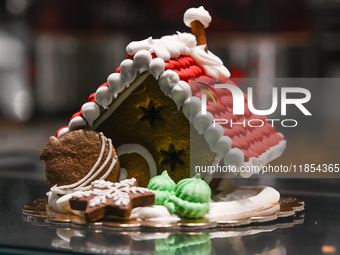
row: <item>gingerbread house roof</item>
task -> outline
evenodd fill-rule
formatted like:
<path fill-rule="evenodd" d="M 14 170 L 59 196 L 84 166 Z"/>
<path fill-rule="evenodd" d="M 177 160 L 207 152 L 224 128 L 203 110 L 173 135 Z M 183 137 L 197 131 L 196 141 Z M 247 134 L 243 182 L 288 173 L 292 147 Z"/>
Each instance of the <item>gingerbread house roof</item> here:
<path fill-rule="evenodd" d="M 209 51 L 205 51 L 205 45 L 196 45 L 196 37 L 190 33 L 177 33 L 177 34 L 156 39 L 150 37 L 144 40 L 132 42 L 126 47 L 127 56 L 113 74 L 109 75 L 107 82 L 98 87 L 97 91 L 89 96 L 88 101 L 82 106 L 80 111 L 73 115 L 68 125 L 58 130 L 56 136 L 60 137 L 73 130 L 84 128 L 96 129 L 104 120 L 110 116 L 124 99 L 147 77 L 151 75 L 157 80 L 161 90 L 174 101 L 178 109 L 187 117 L 199 134 L 203 135 L 209 145 L 212 152 L 216 153 L 214 165 L 224 158 L 225 165 L 234 165 L 238 167 L 245 165 L 250 166 L 254 165 L 261 166 L 280 156 L 284 151 L 286 143 L 282 135 L 276 132 L 274 127 L 267 120 L 266 116 L 259 116 L 251 113 L 248 107 L 246 93 L 244 103 L 245 115 L 233 115 L 233 101 L 231 91 L 227 89 L 219 89 L 219 96 L 222 103 L 215 105 L 212 99 L 207 99 L 207 114 L 202 114 L 201 109 L 202 90 L 197 88 L 202 84 L 195 82 L 195 79 L 205 79 L 207 84 L 221 78 L 228 79 L 228 84 L 238 85 L 229 80 L 230 74 L 219 58 Z M 213 124 L 213 119 L 228 119 L 240 123 L 251 120 L 263 121 L 265 125 L 258 127 L 235 125 L 225 125 Z M 214 94 L 212 86 L 206 88 Z M 252 174 L 243 173 L 244 177 Z"/>

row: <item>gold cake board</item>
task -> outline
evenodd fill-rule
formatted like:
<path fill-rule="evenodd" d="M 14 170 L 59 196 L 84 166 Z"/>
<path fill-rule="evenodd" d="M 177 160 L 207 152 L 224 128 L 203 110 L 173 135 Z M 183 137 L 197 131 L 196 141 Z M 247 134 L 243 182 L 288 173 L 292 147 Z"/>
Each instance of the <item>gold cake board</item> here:
<path fill-rule="evenodd" d="M 260 210 L 254 212 L 251 217 L 242 218 L 235 220 L 230 220 L 222 217 L 212 221 L 205 219 L 195 219 L 193 220 L 185 219 L 172 223 L 166 223 L 158 221 L 144 220 L 125 220 L 112 218 L 97 222 L 91 223 L 87 222 L 83 217 L 68 214 L 60 213 L 50 208 L 46 199 L 39 199 L 32 203 L 26 204 L 23 210 L 24 220 L 39 225 L 49 225 L 57 227 L 63 227 L 82 228 L 98 230 L 110 230 L 122 232 L 129 231 L 165 232 L 182 232 L 201 231 L 214 229 L 215 230 L 232 229 L 248 226 L 252 229 L 268 231 L 284 227 L 289 227 L 296 224 L 303 223 L 303 219 L 293 220 L 281 223 L 280 219 L 296 216 L 297 212 L 304 211 L 304 201 L 291 197 L 289 198 L 280 198 L 279 202 L 272 205 L 264 209 Z M 268 225 L 268 222 L 272 222 L 274 224 Z"/>

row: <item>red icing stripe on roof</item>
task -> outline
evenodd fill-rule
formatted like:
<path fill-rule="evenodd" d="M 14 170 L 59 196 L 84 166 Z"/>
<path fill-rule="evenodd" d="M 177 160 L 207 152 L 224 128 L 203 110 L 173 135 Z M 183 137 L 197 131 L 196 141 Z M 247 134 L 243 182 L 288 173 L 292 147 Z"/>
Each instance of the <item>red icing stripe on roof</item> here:
<path fill-rule="evenodd" d="M 82 113 L 81 110 L 72 115 L 71 119 L 69 120 L 73 120 L 72 119 L 79 116 L 82 117 Z"/>
<path fill-rule="evenodd" d="M 215 119 L 227 120 L 229 122 L 221 125 L 224 131 L 224 135 L 230 137 L 232 141 L 232 148 L 237 148 L 243 151 L 245 158 L 245 162 L 249 161 L 249 158 L 253 157 L 257 158 L 284 139 L 276 132 L 274 127 L 267 120 L 266 116 L 252 114 L 248 107 L 248 98 L 246 94 L 244 94 L 244 103 L 245 115 L 232 115 L 233 103 L 233 99 L 230 90 L 226 89 L 217 89 L 223 104 L 221 108 L 219 103 L 215 106 L 211 98 L 207 96 L 207 110 L 212 113 Z M 195 88 L 202 86 L 198 83 L 191 83 L 192 95 L 201 98 L 204 92 Z M 233 84 L 236 86 L 232 81 L 228 80 L 228 84 Z M 211 89 L 207 89 L 212 93 L 215 92 Z M 250 120 L 250 125 L 247 124 Z M 204 80 L 208 83 L 210 81 Z M 253 126 L 260 126 L 258 127 L 251 127 Z"/>
<path fill-rule="evenodd" d="M 173 64 L 169 62 L 165 62 L 165 70 L 173 70 L 174 69 L 174 65 Z"/>
<path fill-rule="evenodd" d="M 174 66 L 173 70 L 174 68 L 174 71 L 179 71 L 181 68 L 181 66 L 179 62 L 175 60 L 171 59 L 168 61 L 168 62 L 172 64 Z"/>
<path fill-rule="evenodd" d="M 104 87 L 109 87 L 108 82 L 106 82 L 104 83 L 97 88 Z"/>
<path fill-rule="evenodd" d="M 91 101 L 95 100 L 95 93 L 92 93 L 88 98 L 88 102 L 93 102 Z"/>

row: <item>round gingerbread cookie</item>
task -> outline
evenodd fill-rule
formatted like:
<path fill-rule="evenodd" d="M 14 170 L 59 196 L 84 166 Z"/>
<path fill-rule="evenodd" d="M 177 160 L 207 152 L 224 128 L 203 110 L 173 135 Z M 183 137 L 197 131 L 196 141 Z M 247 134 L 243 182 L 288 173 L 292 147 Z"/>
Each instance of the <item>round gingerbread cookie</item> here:
<path fill-rule="evenodd" d="M 120 172 L 120 165 L 115 148 L 111 145 L 111 155 L 109 158 L 110 150 L 109 140 L 103 135 L 98 132 L 90 130 L 77 130 L 66 134 L 59 139 L 54 136 L 50 137 L 40 156 L 40 160 L 46 163 L 46 178 L 49 185 L 51 187 L 55 185 L 59 186 L 72 184 L 77 182 L 83 178 L 93 169 L 93 173 L 96 173 L 100 169 L 102 169 L 98 175 L 93 180 L 98 179 L 107 172 L 111 165 L 114 165 L 109 175 L 104 179 L 114 182 L 118 181 Z"/>

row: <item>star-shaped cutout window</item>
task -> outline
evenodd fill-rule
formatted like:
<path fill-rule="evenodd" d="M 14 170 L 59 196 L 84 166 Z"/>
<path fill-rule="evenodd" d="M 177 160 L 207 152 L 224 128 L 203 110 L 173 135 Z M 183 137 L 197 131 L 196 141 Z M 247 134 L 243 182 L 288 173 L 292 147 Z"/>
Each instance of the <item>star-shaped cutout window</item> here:
<path fill-rule="evenodd" d="M 159 114 L 163 107 L 161 106 L 157 106 L 157 108 L 152 100 L 150 100 L 147 106 L 141 106 L 138 108 L 142 111 L 143 115 L 139 118 L 139 121 L 146 121 L 148 122 L 150 127 L 152 127 L 154 124 L 155 120 L 164 120 L 162 116 Z"/>
<path fill-rule="evenodd" d="M 171 143 L 167 151 L 162 150 L 160 151 L 163 157 L 163 160 L 161 161 L 161 165 L 169 165 L 171 171 L 174 172 L 176 167 L 176 165 L 184 165 L 184 163 L 180 158 L 183 153 L 183 150 L 176 150 L 173 144 Z"/>

